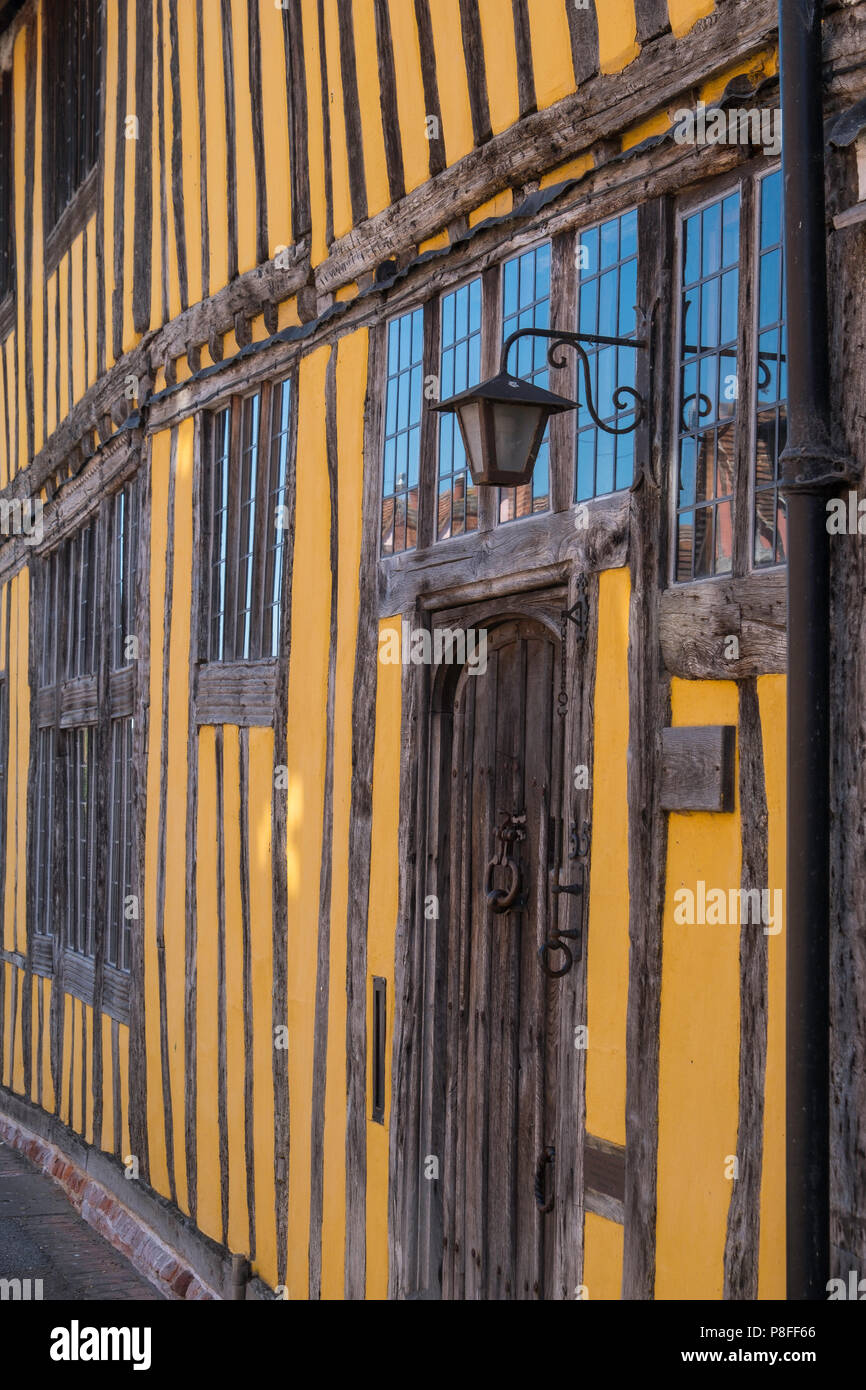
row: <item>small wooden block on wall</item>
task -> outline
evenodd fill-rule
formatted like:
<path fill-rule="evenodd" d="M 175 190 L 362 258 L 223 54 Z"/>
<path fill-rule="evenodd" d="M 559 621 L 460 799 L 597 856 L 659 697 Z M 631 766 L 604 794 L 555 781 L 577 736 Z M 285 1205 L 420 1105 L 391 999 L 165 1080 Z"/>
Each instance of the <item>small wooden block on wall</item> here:
<path fill-rule="evenodd" d="M 663 729 L 662 734 L 662 776 L 661 807 L 668 811 L 692 811 L 731 812 L 734 807 L 734 778 L 736 730 L 734 726 L 692 726 Z"/>
<path fill-rule="evenodd" d="M 584 1197 L 586 1209 L 609 1220 L 624 1224 L 625 1173 L 625 1149 L 621 1146 L 586 1133 L 584 1147 Z"/>

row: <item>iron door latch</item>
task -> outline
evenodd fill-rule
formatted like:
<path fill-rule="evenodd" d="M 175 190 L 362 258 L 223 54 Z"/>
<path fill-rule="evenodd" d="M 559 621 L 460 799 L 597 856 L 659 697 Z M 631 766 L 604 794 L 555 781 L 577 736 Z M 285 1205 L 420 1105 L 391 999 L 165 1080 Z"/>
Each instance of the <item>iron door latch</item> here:
<path fill-rule="evenodd" d="M 526 896 L 522 892 L 522 872 L 520 864 L 510 852 L 515 845 L 526 838 L 526 813 L 504 813 L 502 823 L 494 834 L 499 846 L 496 853 L 487 866 L 484 889 L 488 906 L 495 913 L 502 914 L 512 910 L 519 911 L 526 905 Z M 494 887 L 493 879 L 497 867 L 505 867 L 510 875 L 507 888 Z"/>
<path fill-rule="evenodd" d="M 568 973 L 574 964 L 575 959 L 580 960 L 582 951 L 582 926 L 576 928 L 563 930 L 555 929 L 539 949 L 538 956 L 542 971 L 551 978 L 559 978 Z M 552 893 L 557 895 L 564 894 L 583 898 L 584 889 L 584 867 L 582 863 L 578 867 L 578 883 L 552 886 Z M 555 951 L 561 952 L 565 958 L 562 966 L 556 970 L 549 962 L 549 954 Z M 574 941 L 578 943 L 575 949 L 569 946 L 567 941 Z"/>

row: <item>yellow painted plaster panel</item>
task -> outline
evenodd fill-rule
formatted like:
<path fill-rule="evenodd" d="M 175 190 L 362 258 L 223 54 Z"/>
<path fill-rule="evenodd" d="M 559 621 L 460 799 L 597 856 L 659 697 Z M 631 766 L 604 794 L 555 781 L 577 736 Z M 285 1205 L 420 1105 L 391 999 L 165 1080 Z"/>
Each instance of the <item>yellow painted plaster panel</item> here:
<path fill-rule="evenodd" d="M 671 123 L 667 111 L 662 111 L 633 127 L 624 133 L 621 139 L 621 146 L 623 151 L 633 148 L 649 137 L 667 132 Z"/>
<path fill-rule="evenodd" d="M 488 102 L 492 132 L 497 134 L 516 123 L 519 118 L 519 105 L 515 40 L 513 18 L 504 11 L 500 0 L 478 0 L 484 56 Z"/>
<path fill-rule="evenodd" d="M 113 360 L 112 304 L 115 285 L 114 270 L 114 186 L 117 170 L 117 124 L 116 95 L 119 69 L 118 0 L 105 0 L 105 26 L 104 35 L 106 72 L 108 76 L 103 118 L 104 124 L 103 156 L 104 170 L 102 193 L 103 256 L 104 272 L 104 299 L 100 308 L 106 328 L 106 361 L 109 366 Z M 125 150 L 120 148 L 120 162 L 125 159 Z M 48 398 L 50 406 L 50 388 L 51 378 L 49 374 L 48 381 Z M 49 324 L 53 321 L 49 314 Z"/>
<path fill-rule="evenodd" d="M 304 53 L 307 89 L 312 96 L 308 103 L 308 168 L 311 220 L 311 262 L 314 266 L 327 259 L 328 251 L 326 236 L 326 203 L 323 130 L 320 91 L 320 57 L 318 31 L 317 0 L 301 0 L 304 41 Z"/>
<path fill-rule="evenodd" d="M 50 331 L 48 336 L 46 364 L 47 368 L 46 393 L 47 413 L 47 429 L 49 437 L 57 426 L 56 387 L 59 345 L 55 333 Z M 58 276 L 56 272 L 46 281 L 47 317 L 49 327 L 56 323 L 56 311 L 58 287 Z"/>
<path fill-rule="evenodd" d="M 252 133 L 252 111 L 249 72 L 248 0 L 232 0 L 232 32 L 234 53 L 236 150 L 237 160 L 238 268 L 240 275 L 256 267 L 257 261 L 257 192 Z M 265 130 L 265 144 L 269 134 Z"/>
<path fill-rule="evenodd" d="M 291 300 L 283 303 L 278 306 L 278 320 L 277 325 L 278 331 L 282 331 L 285 327 L 298 326 L 301 322 L 298 314 L 296 297 Z"/>
<path fill-rule="evenodd" d="M 60 1105 L 59 1114 L 64 1123 L 72 1126 L 72 1109 L 70 1079 L 70 1063 L 73 1041 L 74 1009 L 75 1000 L 72 996 L 64 992 L 62 1001 L 59 1026 L 62 1041 L 61 1052 L 60 1093 Z"/>
<path fill-rule="evenodd" d="M 778 72 L 778 51 L 774 48 L 770 48 L 728 67 L 714 77 L 699 89 L 699 98 L 705 102 L 710 103 L 718 99 L 735 76 L 746 75 L 754 85 Z"/>
<path fill-rule="evenodd" d="M 487 201 L 469 213 L 468 221 L 471 228 L 488 218 L 503 216 L 512 211 L 514 201 L 512 191 L 508 188 Z"/>
<path fill-rule="evenodd" d="M 101 1014 L 102 1085 L 102 1125 L 101 1148 L 107 1152 L 113 1152 L 114 1144 L 114 1095 L 111 1038 L 112 1021 L 107 1015 Z"/>
<path fill-rule="evenodd" d="M 656 1275 L 657 1299 L 717 1299 L 722 1297 L 724 1244 L 733 1177 L 725 1176 L 730 1156 L 736 1156 L 740 1022 L 739 925 L 678 924 L 674 920 L 675 892 L 683 887 L 697 893 L 697 881 L 703 880 L 707 888 L 740 889 L 741 851 L 738 779 L 734 813 L 670 814 L 668 827 L 667 884 L 663 931 L 659 1077 L 658 1201 Z M 736 683 L 672 681 L 672 719 L 674 725 L 738 725 L 738 699 Z"/>
<path fill-rule="evenodd" d="M 223 96 L 224 88 L 222 26 L 219 5 L 204 4 L 203 9 L 203 48 L 205 72 L 203 117 L 205 125 L 207 160 L 207 200 L 209 239 L 209 279 L 208 294 L 216 293 L 228 280 L 228 235 L 226 194 L 227 184 L 226 128 Z"/>
<path fill-rule="evenodd" d="M 541 110 L 561 99 L 573 91 L 575 87 L 570 35 L 565 5 L 545 0 L 528 0 L 531 52 L 537 107 Z"/>
<path fill-rule="evenodd" d="M 418 248 L 418 254 L 421 255 L 428 251 L 446 248 L 450 245 L 450 239 L 447 230 L 443 230 L 419 243 Z"/>
<path fill-rule="evenodd" d="M 35 174 L 33 182 L 32 207 L 27 211 L 31 219 L 32 237 L 32 266 L 37 285 L 41 284 L 43 276 L 43 225 L 42 204 L 43 130 L 41 105 L 37 102 L 34 136 L 34 164 Z M 33 404 L 35 453 L 39 452 L 44 442 L 43 433 L 43 295 L 37 291 L 32 294 L 30 335 L 33 370 Z M 36 91 L 42 90 L 42 24 L 35 24 L 34 29 L 36 37 L 35 52 L 31 61 L 37 62 Z M 93 258 L 92 277 L 88 282 L 90 302 L 95 311 L 97 286 L 95 267 L 95 239 L 90 232 L 91 254 Z M 91 328 L 91 351 L 95 362 L 95 318 Z"/>
<path fill-rule="evenodd" d="M 687 34 L 698 20 L 712 13 L 715 8 L 714 0 L 668 0 L 668 8 L 672 32 L 677 38 Z"/>
<path fill-rule="evenodd" d="M 385 151 L 377 52 L 374 0 L 354 0 L 353 9 L 357 80 L 367 194 L 368 212 L 371 216 L 388 206 L 390 198 Z"/>
<path fill-rule="evenodd" d="M 24 970 L 20 970 L 13 966 L 15 978 L 16 1000 L 16 1011 L 14 1021 L 13 1048 L 13 1062 L 11 1078 L 11 1089 L 19 1094 L 24 1094 L 23 1036 L 24 993 L 26 986 L 26 976 Z"/>
<path fill-rule="evenodd" d="M 292 243 L 290 156 L 288 130 L 285 45 L 283 33 L 283 12 L 275 5 L 259 4 L 259 25 L 261 37 L 262 112 L 267 193 L 268 227 L 270 254 L 274 255 L 278 246 Z"/>
<path fill-rule="evenodd" d="M 132 294 L 135 254 L 135 238 L 134 233 L 136 196 L 135 183 L 136 139 L 125 138 L 123 143 L 125 160 L 124 171 L 124 202 L 122 215 L 124 230 L 123 277 L 123 327 L 122 340 L 124 353 L 129 351 L 139 339 L 134 327 L 132 312 Z M 136 6 L 127 4 L 127 53 L 126 96 L 127 114 L 135 115 L 137 45 Z M 204 6 L 206 22 L 209 7 Z M 107 313 L 106 321 L 111 323 L 111 314 Z M 116 226 L 115 237 L 119 234 Z"/>
<path fill-rule="evenodd" d="M 187 253 L 187 279 L 189 304 L 197 304 L 202 298 L 202 200 L 204 191 L 201 183 L 200 134 L 202 115 L 199 107 L 198 84 L 194 79 L 198 61 L 195 6 L 179 4 L 177 10 L 179 64 L 181 75 L 182 166 L 183 206 Z M 278 145 L 280 137 L 279 129 L 269 131 L 270 140 Z M 279 11 L 267 10 L 276 16 L 279 23 Z"/>
<path fill-rule="evenodd" d="M 98 286 L 96 261 L 97 237 L 95 219 L 91 219 L 87 229 L 86 264 L 86 273 L 87 295 L 85 307 L 87 334 L 87 351 L 85 387 L 92 385 L 97 375 L 97 313 L 98 303 L 97 290 Z M 41 396 L 37 406 L 37 419 L 41 419 Z M 41 384 L 41 360 L 39 370 L 36 374 L 36 380 Z M 39 328 L 39 338 L 41 344 L 41 322 Z M 35 299 L 41 298 L 36 294 Z"/>
<path fill-rule="evenodd" d="M 126 1163 L 126 1156 L 130 1154 L 129 1111 L 129 1028 L 122 1025 L 119 1029 L 119 1065 L 121 1084 L 122 1136 L 122 1154 Z"/>
<path fill-rule="evenodd" d="M 440 83 L 439 94 L 447 163 L 454 164 L 471 150 L 474 144 L 468 87 L 465 74 L 459 0 L 436 0 L 431 7 L 431 16 L 437 72 L 450 74 L 452 80 Z"/>
<path fill-rule="evenodd" d="M 588 1041 L 586 1076 L 586 1124 L 588 1132 L 614 1143 L 625 1143 L 626 1027 L 629 957 L 628 828 L 627 814 L 628 690 L 628 638 L 630 579 L 627 569 L 604 571 L 599 579 L 597 660 L 592 795 L 592 843 L 587 968 L 587 1007 Z"/>
<path fill-rule="evenodd" d="M 593 168 L 593 159 L 591 155 L 587 154 L 578 157 L 559 166 L 543 175 L 539 182 L 540 188 L 546 188 L 569 180 L 582 178 L 584 174 Z"/>
<path fill-rule="evenodd" d="M 347 136 L 345 123 L 339 37 L 339 22 L 337 0 L 323 0 L 329 106 L 330 142 L 332 177 L 334 234 L 337 239 L 351 231 L 353 223 L 349 184 L 349 160 L 352 155 L 347 149 Z"/>
<path fill-rule="evenodd" d="M 39 982 L 44 990 L 43 1001 L 43 1041 L 42 1064 L 42 1106 L 48 1113 L 56 1113 L 56 1101 L 51 1071 L 50 1048 L 50 1026 L 52 983 L 51 979 L 44 979 Z"/>
<path fill-rule="evenodd" d="M 161 20 L 163 77 L 163 105 L 166 193 L 166 221 L 168 301 L 169 321 L 181 312 L 180 286 L 177 247 L 178 228 L 175 219 L 171 164 L 175 122 L 182 124 L 182 110 L 175 110 L 173 89 L 170 77 L 171 47 L 171 36 L 168 0 L 158 0 L 162 8 Z M 157 30 L 154 42 L 159 42 Z"/>
<path fill-rule="evenodd" d="M 640 48 L 636 41 L 636 25 L 634 0 L 604 0 L 596 5 L 598 28 L 600 69 L 602 73 L 620 72 L 638 55 Z"/>
<path fill-rule="evenodd" d="M 621 1296 L 623 1253 L 623 1227 L 592 1212 L 587 1212 L 584 1221 L 584 1261 L 583 1280 L 588 1301 L 619 1300 Z"/>
<path fill-rule="evenodd" d="M 394 52 L 397 102 L 402 148 L 405 184 L 407 193 L 429 179 L 429 144 L 426 131 L 426 113 L 421 67 L 420 47 L 414 7 L 403 0 L 388 0 Z"/>
<path fill-rule="evenodd" d="M 150 176 L 152 211 L 151 236 L 151 292 L 150 325 L 154 329 L 164 322 L 162 282 L 163 254 L 161 223 L 161 195 L 160 180 L 161 168 L 160 145 L 160 121 L 158 117 L 161 107 L 159 88 L 159 66 L 157 60 L 156 47 L 158 40 L 158 17 L 156 11 L 161 0 L 157 0 L 154 5 L 152 41 L 153 46 L 147 56 L 152 72 L 151 91 L 152 129 L 151 133 L 152 147 Z M 135 192 L 138 199 L 142 196 L 141 179 Z"/>

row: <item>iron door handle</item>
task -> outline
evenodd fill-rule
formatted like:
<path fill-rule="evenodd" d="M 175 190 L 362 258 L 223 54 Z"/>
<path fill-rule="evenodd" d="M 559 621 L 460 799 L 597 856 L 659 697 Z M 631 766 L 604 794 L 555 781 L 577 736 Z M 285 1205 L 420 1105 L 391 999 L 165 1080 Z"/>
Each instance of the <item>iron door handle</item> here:
<path fill-rule="evenodd" d="M 485 893 L 488 906 L 495 912 L 500 914 L 508 911 L 516 905 L 520 907 L 518 900 L 521 884 L 521 874 L 519 864 L 510 856 L 506 856 L 502 862 L 511 875 L 508 889 L 494 888 L 493 883 L 494 870 L 500 866 L 500 860 L 496 857 L 488 863 L 485 879 Z"/>
<path fill-rule="evenodd" d="M 534 1190 L 536 1205 L 542 1214 L 548 1213 L 553 1209 L 554 1201 L 555 1153 L 555 1146 L 547 1145 L 538 1156 L 536 1167 Z M 550 1198 L 545 1198 L 545 1174 L 548 1166 L 550 1166 L 552 1175 Z"/>

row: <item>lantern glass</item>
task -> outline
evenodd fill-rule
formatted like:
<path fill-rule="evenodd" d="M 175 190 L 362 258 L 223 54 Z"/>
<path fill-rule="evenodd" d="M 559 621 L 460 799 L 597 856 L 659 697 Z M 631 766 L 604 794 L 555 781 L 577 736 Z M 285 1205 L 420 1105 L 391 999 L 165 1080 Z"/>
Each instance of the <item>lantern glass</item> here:
<path fill-rule="evenodd" d="M 540 406 L 503 402 L 492 405 L 494 427 L 496 463 L 499 474 L 523 474 L 528 462 L 537 450 L 536 439 L 543 432 L 548 412 Z"/>
<path fill-rule="evenodd" d="M 484 473 L 484 454 L 482 445 L 481 404 L 479 400 L 464 402 L 456 411 L 464 445 L 473 478 L 476 479 Z"/>
<path fill-rule="evenodd" d="M 550 415 L 575 408 L 576 403 L 501 371 L 498 376 L 434 406 L 434 410 L 456 413 L 473 481 L 478 486 L 516 486 L 529 481 Z"/>

